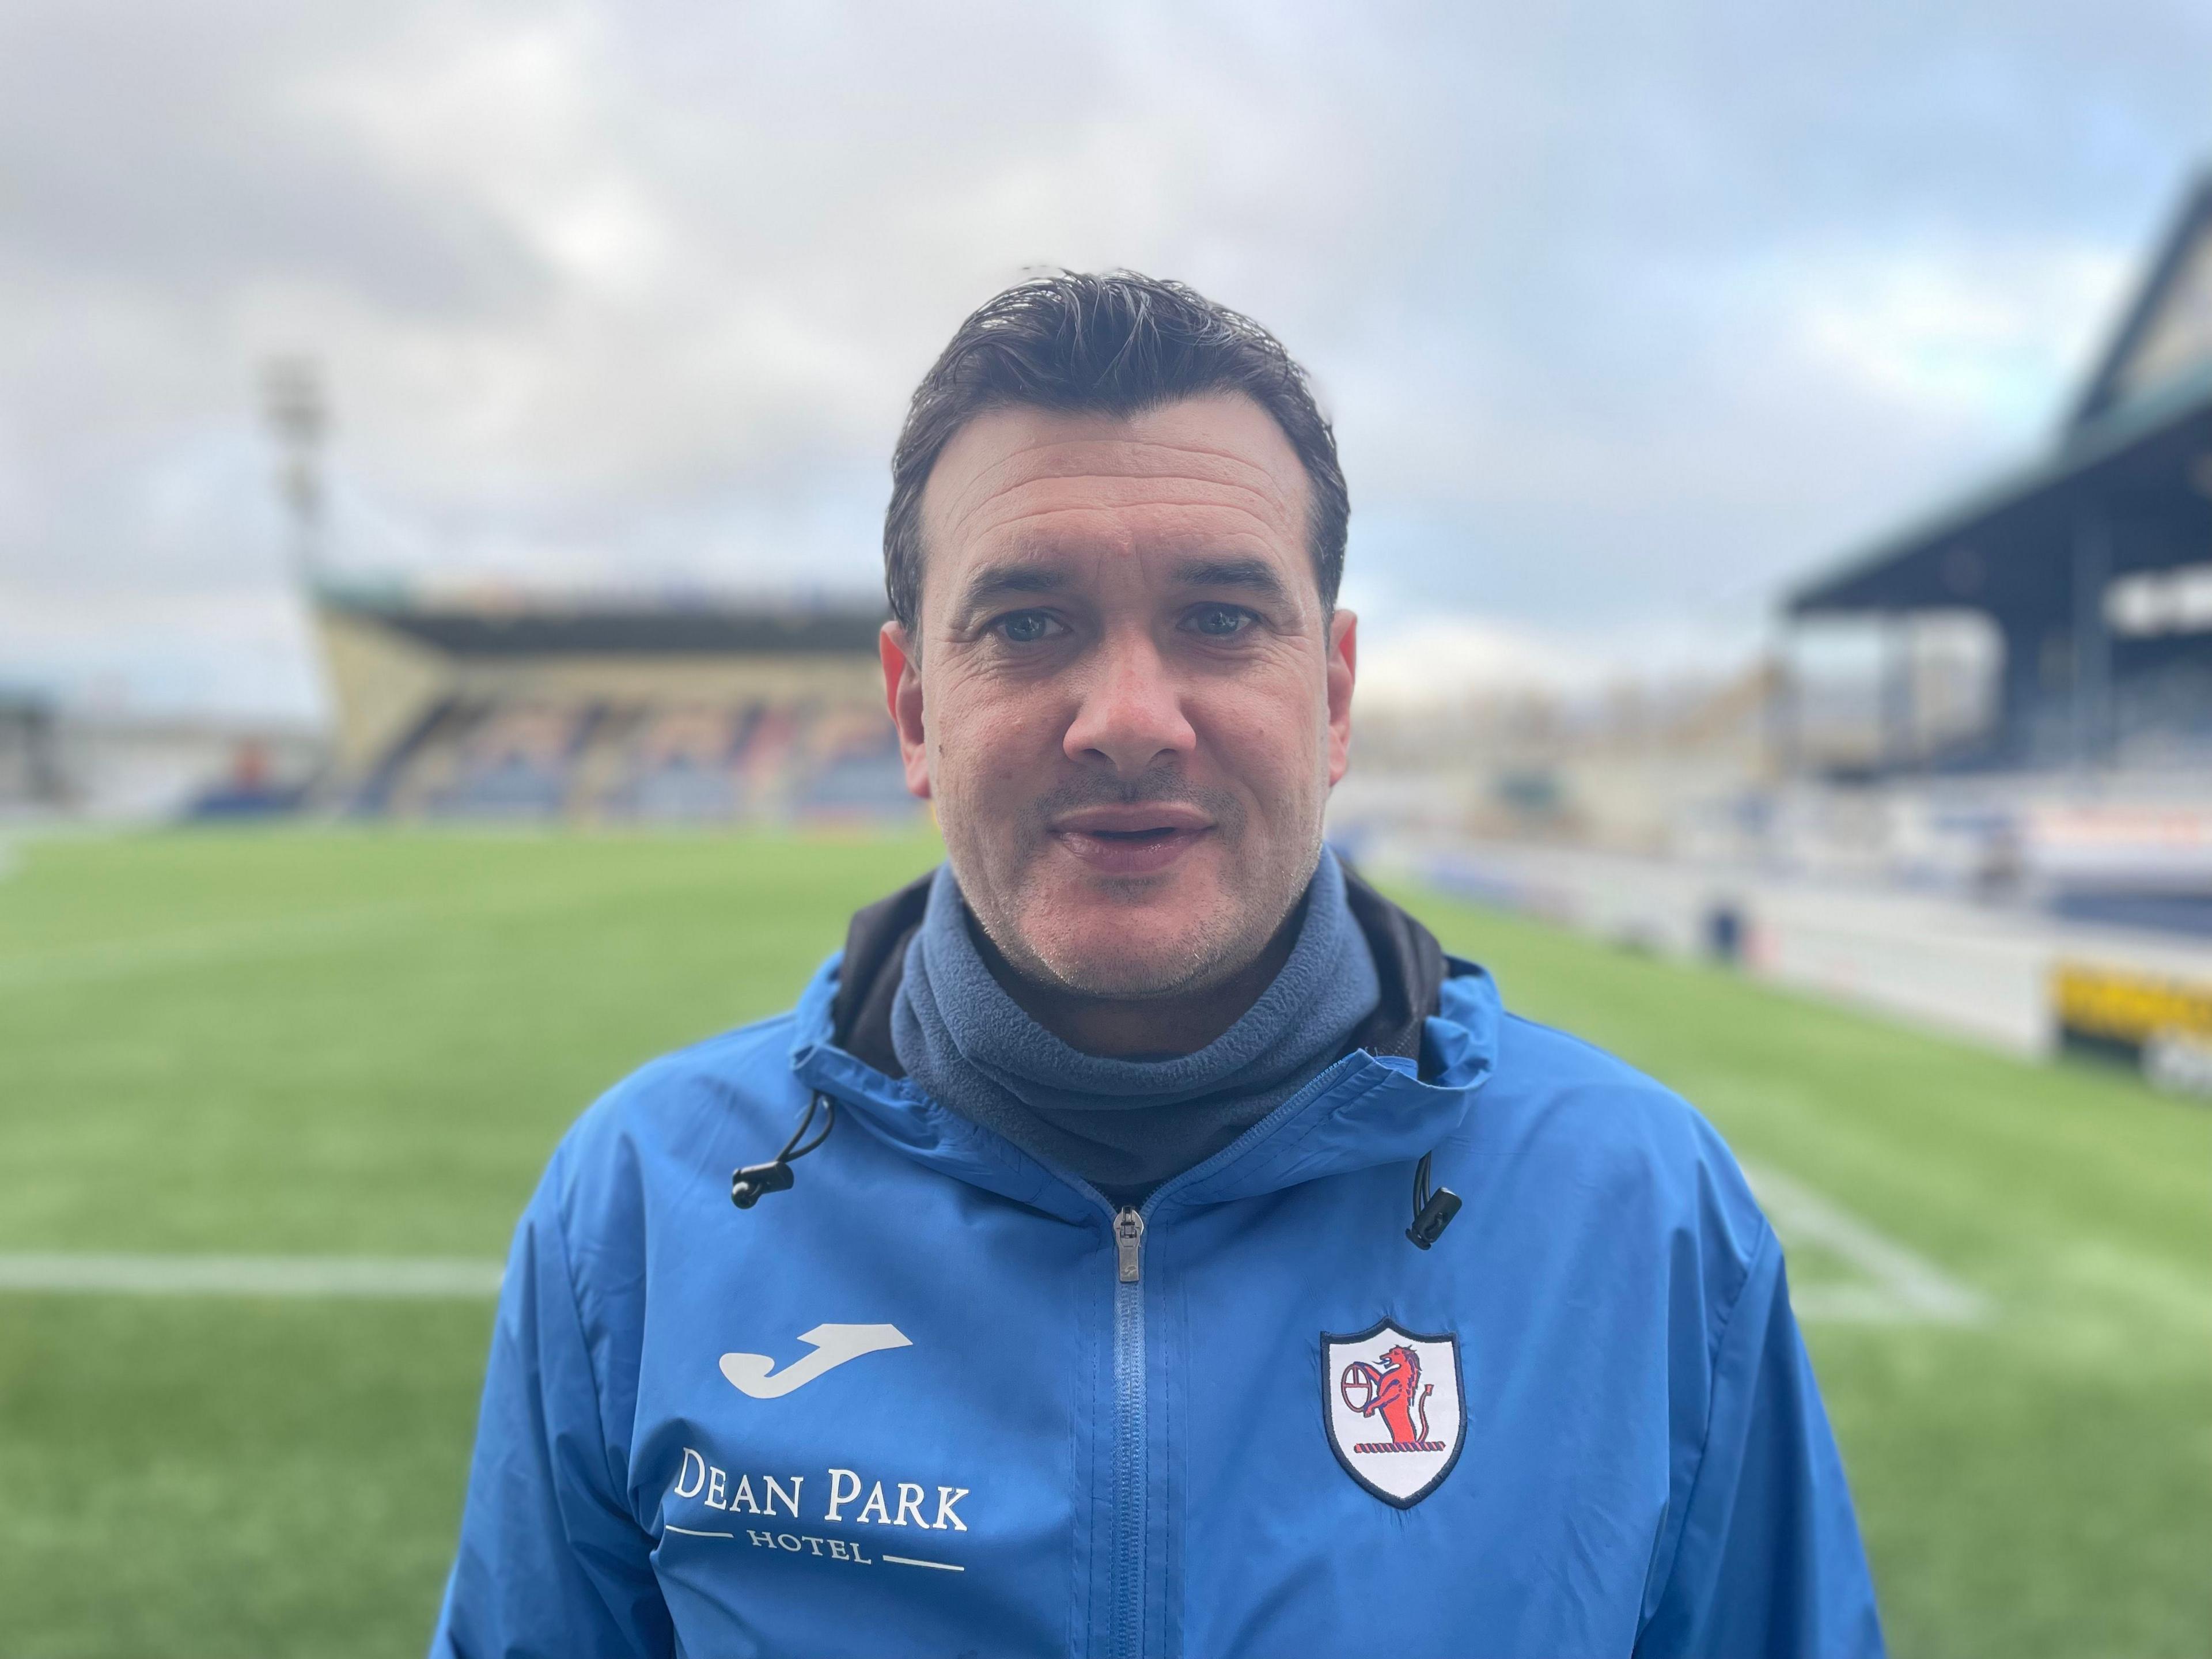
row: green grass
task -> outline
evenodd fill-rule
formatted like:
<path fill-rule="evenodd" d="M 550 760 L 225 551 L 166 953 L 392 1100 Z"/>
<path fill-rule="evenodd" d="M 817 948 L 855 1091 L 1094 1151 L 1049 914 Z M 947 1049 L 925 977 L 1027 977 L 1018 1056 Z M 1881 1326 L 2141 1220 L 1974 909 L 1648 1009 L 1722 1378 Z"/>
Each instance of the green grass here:
<path fill-rule="evenodd" d="M 37 842 L 0 883 L 0 1248 L 495 1255 L 556 1136 L 597 1091 L 651 1054 L 787 1005 L 850 912 L 933 859 L 928 841 L 818 842 L 734 837 L 289 833 Z M 2203 1655 L 2212 1619 L 2212 1113 L 2154 1097 L 2117 1073 L 2027 1066 L 1799 1000 L 1717 973 L 1662 963 L 1427 897 L 1417 903 L 1449 944 L 1492 964 L 1512 1006 L 1609 1046 L 1695 1099 L 1743 1151 L 1817 1188 L 1993 1298 L 1998 1315 L 1981 1328 L 1815 1326 L 1810 1337 L 1858 1498 L 1894 1647 L 1900 1655 Z M 453 1539 L 490 1309 L 472 1304 L 150 1299 L 0 1295 L 0 1656 L 415 1654 L 425 1639 Z M 1791 1258 L 1801 1279 L 1847 1270 L 1805 1249 Z"/>
<path fill-rule="evenodd" d="M 788 1005 L 854 909 L 933 862 L 934 843 L 380 834 L 167 836 L 29 845 L 0 888 L 0 1249 L 498 1255 L 556 1139 L 592 1097 L 650 1055 Z M 410 1655 L 423 1650 L 453 1540 L 489 1328 L 489 1305 L 0 1296 L 0 1656 Z"/>

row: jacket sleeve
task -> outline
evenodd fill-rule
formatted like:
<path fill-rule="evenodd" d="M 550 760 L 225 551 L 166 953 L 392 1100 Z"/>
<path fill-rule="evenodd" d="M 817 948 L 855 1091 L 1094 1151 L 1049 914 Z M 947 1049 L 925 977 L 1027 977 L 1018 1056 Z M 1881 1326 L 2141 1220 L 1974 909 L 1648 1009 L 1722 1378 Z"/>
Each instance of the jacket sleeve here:
<path fill-rule="evenodd" d="M 1869 1571 L 1838 1455 L 1790 1305 L 1780 1247 L 1769 1229 L 1763 1233 L 1715 1354 L 1706 1437 L 1687 1496 L 1672 1560 L 1635 1650 L 1641 1659 L 1877 1659 L 1885 1651 Z"/>
<path fill-rule="evenodd" d="M 501 1289 L 457 1555 L 431 1650 L 432 1659 L 492 1659 L 492 1656 L 660 1656 L 672 1652 L 672 1626 L 650 1563 L 653 1541 L 623 1502 L 620 1455 L 603 1425 L 599 1389 L 574 1285 L 558 1197 L 560 1158 L 557 1155 L 517 1229 Z"/>

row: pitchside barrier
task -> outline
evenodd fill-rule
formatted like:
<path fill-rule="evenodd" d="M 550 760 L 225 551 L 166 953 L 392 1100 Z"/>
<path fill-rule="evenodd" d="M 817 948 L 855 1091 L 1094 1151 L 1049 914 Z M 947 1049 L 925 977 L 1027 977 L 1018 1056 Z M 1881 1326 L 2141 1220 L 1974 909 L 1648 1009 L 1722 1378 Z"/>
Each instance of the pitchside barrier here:
<path fill-rule="evenodd" d="M 2124 1058 L 2160 1087 L 2212 1096 L 2212 943 L 2073 923 L 2028 907 L 1843 882 L 1817 883 L 1660 859 L 1505 844 L 1395 847 L 1376 862 L 1398 864 L 1447 892 L 1545 919 L 1658 954 L 1724 959 L 1753 975 L 2030 1058 L 2080 1050 Z"/>
<path fill-rule="evenodd" d="M 2139 1065 L 2154 1084 L 2175 1091 L 2212 1095 L 2212 978 L 2194 981 L 2177 976 L 2115 968 L 2087 962 L 2063 960 L 2051 971 L 2052 999 L 2060 1042 L 2071 1048 L 2112 1054 Z"/>

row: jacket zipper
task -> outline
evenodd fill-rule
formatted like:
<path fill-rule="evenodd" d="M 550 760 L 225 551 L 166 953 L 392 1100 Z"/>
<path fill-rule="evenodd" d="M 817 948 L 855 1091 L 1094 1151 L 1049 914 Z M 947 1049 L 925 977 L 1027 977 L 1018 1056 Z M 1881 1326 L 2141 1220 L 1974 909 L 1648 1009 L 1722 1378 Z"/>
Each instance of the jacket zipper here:
<path fill-rule="evenodd" d="M 1114 1612 L 1110 1648 L 1115 1654 L 1140 1659 L 1143 1626 L 1146 1424 L 1145 1419 L 1146 1340 L 1141 1257 L 1146 1222 L 1139 1209 L 1124 1206 L 1114 1218 L 1116 1265 L 1115 1319 L 1115 1458 Z"/>
<path fill-rule="evenodd" d="M 1199 1179 L 1298 1109 L 1334 1077 L 1338 1068 L 1332 1066 L 1221 1152 L 1156 1188 L 1139 1207 L 1115 1206 L 1087 1182 L 1063 1174 L 1061 1178 L 1078 1190 L 1087 1192 L 1110 1215 L 1115 1244 L 1115 1553 L 1110 1601 L 1109 1651 L 1119 1659 L 1144 1659 L 1146 1503 L 1146 1332 L 1142 1254 L 1150 1217 L 1169 1192 Z"/>

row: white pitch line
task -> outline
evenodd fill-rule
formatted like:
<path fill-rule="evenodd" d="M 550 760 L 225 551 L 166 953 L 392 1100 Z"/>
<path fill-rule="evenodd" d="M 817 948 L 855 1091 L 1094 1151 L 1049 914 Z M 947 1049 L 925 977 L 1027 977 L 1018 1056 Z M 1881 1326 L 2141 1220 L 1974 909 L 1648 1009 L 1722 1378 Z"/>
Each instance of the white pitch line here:
<path fill-rule="evenodd" d="M 1793 1307 L 1802 1318 L 1850 1322 L 1978 1323 L 1990 1316 L 1988 1300 L 1915 1252 L 1892 1240 L 1828 1198 L 1767 1166 L 1743 1161 L 1744 1172 L 1785 1243 L 1793 1239 L 1826 1248 L 1851 1263 L 1874 1282 L 1860 1285 L 1811 1285 L 1792 1291 Z"/>
<path fill-rule="evenodd" d="M 498 1295 L 503 1264 L 492 1259 L 391 1258 L 368 1256 L 135 1255 L 58 1252 L 0 1253 L 0 1291 L 171 1296 L 483 1299 Z"/>
<path fill-rule="evenodd" d="M 497 1296 L 503 1268 L 497 1260 L 355 1256 L 141 1255 L 61 1252 L 0 1253 L 0 1291 L 164 1296 L 478 1299 Z M 1802 1319 L 1839 1322 L 1976 1323 L 1990 1316 L 1986 1299 L 1823 1195 L 1767 1166 L 1743 1164 L 1759 1200 L 1785 1239 L 1826 1247 L 1867 1275 L 1870 1284 L 1799 1286 L 1793 1304 Z M 887 1556 L 902 1564 L 961 1571 L 952 1565 Z"/>
<path fill-rule="evenodd" d="M 924 1560 L 886 1553 L 880 1557 L 883 1562 L 958 1572 L 964 1571 L 964 1567 L 957 1565 Z"/>

